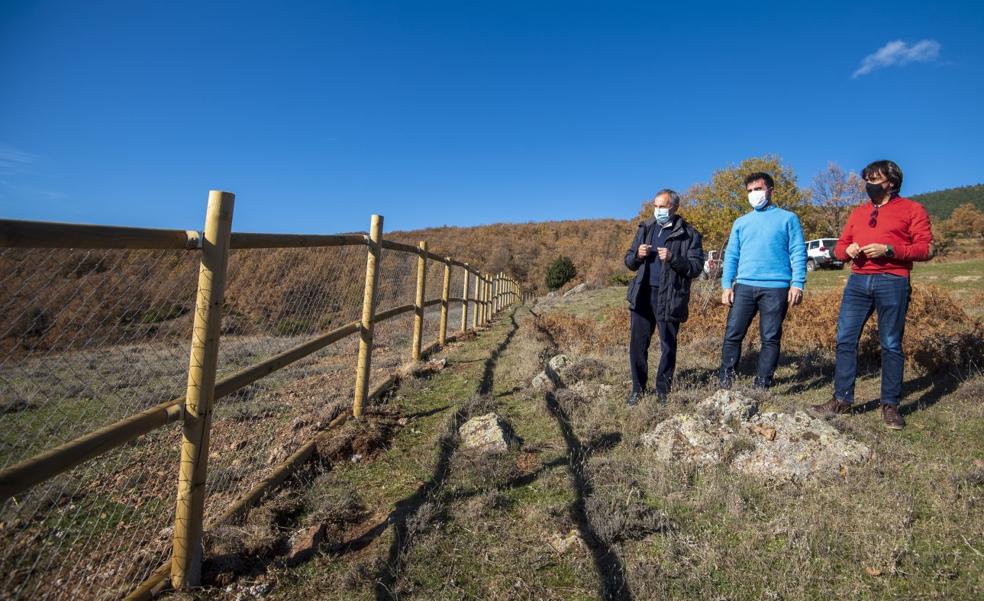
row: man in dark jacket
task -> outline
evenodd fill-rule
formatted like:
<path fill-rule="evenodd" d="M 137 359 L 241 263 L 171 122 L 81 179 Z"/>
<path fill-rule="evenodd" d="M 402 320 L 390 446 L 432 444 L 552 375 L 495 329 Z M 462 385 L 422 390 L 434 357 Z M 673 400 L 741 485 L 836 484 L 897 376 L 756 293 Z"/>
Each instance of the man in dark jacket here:
<path fill-rule="evenodd" d="M 664 402 L 670 390 L 676 361 L 677 339 L 680 323 L 687 321 L 691 280 L 702 273 L 704 258 L 700 234 L 681 217 L 676 215 L 679 204 L 679 195 L 669 188 L 657 193 L 653 201 L 654 216 L 640 223 L 633 241 L 624 258 L 625 266 L 638 273 L 628 287 L 627 299 L 629 303 L 631 330 L 629 353 L 633 387 L 627 404 L 635 406 L 646 389 L 648 374 L 648 350 L 653 333 L 658 329 L 661 345 L 661 355 L 656 377 L 655 387 L 659 401 Z"/>

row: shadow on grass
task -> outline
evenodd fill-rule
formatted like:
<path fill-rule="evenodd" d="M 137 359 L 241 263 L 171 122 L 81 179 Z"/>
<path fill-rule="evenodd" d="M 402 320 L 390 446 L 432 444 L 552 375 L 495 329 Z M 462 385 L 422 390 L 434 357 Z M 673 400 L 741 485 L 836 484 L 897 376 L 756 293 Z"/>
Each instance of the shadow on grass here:
<path fill-rule="evenodd" d="M 425 503 L 443 486 L 449 475 L 451 459 L 458 446 L 457 431 L 461 424 L 468 418 L 472 408 L 470 404 L 466 404 L 454 414 L 444 435 L 440 437 L 438 459 L 431 477 L 410 496 L 398 502 L 394 510 L 385 521 L 345 547 L 349 551 L 364 547 L 385 531 L 388 524 L 393 524 L 394 534 L 386 562 L 376 576 L 374 591 L 376 600 L 392 600 L 398 598 L 396 588 L 406 555 L 412 543 L 412 537 L 407 524 Z M 485 397 L 491 393 L 494 385 L 495 369 L 500 356 L 510 344 L 518 329 L 514 311 L 510 316 L 511 328 L 507 335 L 497 346 L 485 362 L 483 374 L 476 393 Z"/>
<path fill-rule="evenodd" d="M 625 578 L 625 570 L 615 550 L 602 540 L 593 529 L 587 514 L 585 501 L 592 493 L 592 488 L 583 470 L 591 450 L 582 445 L 574 432 L 567 415 L 551 391 L 545 395 L 547 407 L 557 422 L 568 451 L 568 467 L 575 493 L 575 500 L 570 509 L 572 519 L 575 523 L 582 539 L 590 549 L 601 588 L 600 593 L 603 600 L 630 600 L 632 596 Z M 617 444 L 613 441 L 605 441 L 606 445 Z"/>

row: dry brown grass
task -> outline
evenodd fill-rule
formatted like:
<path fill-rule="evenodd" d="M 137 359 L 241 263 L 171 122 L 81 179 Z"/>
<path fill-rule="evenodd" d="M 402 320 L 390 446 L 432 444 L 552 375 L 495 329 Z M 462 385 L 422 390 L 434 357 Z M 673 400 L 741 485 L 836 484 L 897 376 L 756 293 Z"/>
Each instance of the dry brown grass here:
<path fill-rule="evenodd" d="M 955 375 L 965 374 L 984 366 L 984 325 L 970 317 L 946 290 L 932 285 L 917 285 L 913 289 L 906 325 L 904 348 L 909 366 L 926 373 L 942 370 Z M 563 348 L 586 352 L 598 352 L 627 347 L 629 331 L 629 310 L 623 307 L 610 307 L 594 317 L 578 317 L 566 311 L 552 311 L 541 316 L 541 326 L 552 333 L 558 344 Z M 840 292 L 831 291 L 808 295 L 802 305 L 791 309 L 783 326 L 783 350 L 791 353 L 808 354 L 813 353 L 832 354 L 836 344 L 836 331 L 840 302 Z M 717 295 L 716 291 L 693 295 L 691 301 L 691 318 L 681 329 L 680 346 L 696 345 L 700 350 L 709 351 L 719 347 L 727 319 L 727 308 L 708 299 L 707 295 Z M 880 354 L 876 320 L 874 316 L 865 328 L 859 346 L 860 361 L 871 364 L 876 363 Z M 754 341 L 758 318 L 749 327 L 749 339 Z"/>

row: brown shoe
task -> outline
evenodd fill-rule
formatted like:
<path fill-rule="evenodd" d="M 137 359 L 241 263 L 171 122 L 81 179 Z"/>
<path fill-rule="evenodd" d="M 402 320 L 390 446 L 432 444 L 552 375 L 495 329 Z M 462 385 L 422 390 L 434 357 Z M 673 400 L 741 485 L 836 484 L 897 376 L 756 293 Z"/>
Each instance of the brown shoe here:
<path fill-rule="evenodd" d="M 894 430 L 902 430 L 905 425 L 904 418 L 899 414 L 897 406 L 888 404 L 881 404 L 881 410 L 883 419 L 887 427 Z"/>
<path fill-rule="evenodd" d="M 812 410 L 824 416 L 830 416 L 838 414 L 851 414 L 851 404 L 834 398 L 832 398 L 825 403 L 811 406 Z"/>

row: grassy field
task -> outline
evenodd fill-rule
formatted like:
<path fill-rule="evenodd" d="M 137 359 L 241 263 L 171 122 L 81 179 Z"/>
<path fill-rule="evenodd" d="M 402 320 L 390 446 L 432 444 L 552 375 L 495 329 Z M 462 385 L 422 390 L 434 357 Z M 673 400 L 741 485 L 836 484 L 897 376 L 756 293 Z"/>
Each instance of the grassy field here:
<path fill-rule="evenodd" d="M 903 432 L 887 431 L 874 410 L 833 419 L 835 428 L 873 449 L 872 461 L 824 481 L 779 484 L 735 474 L 722 465 L 707 469 L 657 462 L 639 437 L 673 414 L 691 412 L 695 402 L 712 393 L 718 343 L 696 338 L 681 349 L 676 388 L 665 407 L 648 398 L 631 410 L 624 403 L 629 381 L 625 349 L 581 328 L 581 337 L 548 326 L 571 320 L 599 320 L 622 305 L 623 288 L 607 288 L 545 301 L 502 316 L 478 337 L 454 343 L 446 350 L 447 368 L 429 377 L 409 380 L 371 419 L 347 425 L 348 442 L 326 454 L 331 457 L 294 481 L 241 522 L 209 534 L 205 589 L 174 598 L 245 599 L 258 592 L 272 599 L 725 599 L 912 598 L 979 599 L 984 593 L 984 381 L 978 373 L 956 378 L 908 371 L 903 406 L 909 425 Z M 793 411 L 830 396 L 831 357 L 826 354 L 785 352 L 773 391 L 756 395 L 764 411 Z M 461 447 L 456 428 L 468 417 L 494 411 L 510 422 L 523 443 L 503 455 L 479 455 Z M 547 357 L 561 351 L 571 354 L 583 379 L 578 388 L 545 395 L 529 387 Z M 313 555 L 290 561 L 287 548 L 313 530 L 324 535 Z M 861 399 L 877 397 L 878 373 L 868 368 L 858 382 Z M 755 355 L 751 346 L 741 367 L 746 374 Z M 810 277 L 834 278 L 840 274 L 823 272 Z"/>
<path fill-rule="evenodd" d="M 984 259 L 961 261 L 916 263 L 912 275 L 913 285 L 932 284 L 946 289 L 957 299 L 968 314 L 979 319 L 984 317 Z M 850 272 L 848 267 L 842 270 L 828 269 L 818 270 L 808 274 L 807 291 L 823 291 L 837 289 L 842 289 Z"/>

